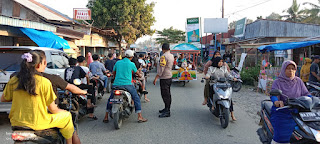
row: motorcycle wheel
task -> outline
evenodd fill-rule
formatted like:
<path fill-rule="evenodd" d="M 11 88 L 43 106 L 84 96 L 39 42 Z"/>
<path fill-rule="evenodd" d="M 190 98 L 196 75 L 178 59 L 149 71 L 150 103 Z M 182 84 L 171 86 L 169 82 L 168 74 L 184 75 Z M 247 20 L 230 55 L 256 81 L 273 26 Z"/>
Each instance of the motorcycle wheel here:
<path fill-rule="evenodd" d="M 220 109 L 221 113 L 222 111 L 220 119 L 221 126 L 222 128 L 226 128 L 228 126 L 229 120 L 229 111 L 230 113 L 229 109 L 222 106 L 220 106 L 221 111 Z"/>
<path fill-rule="evenodd" d="M 242 83 L 240 82 L 233 82 L 232 88 L 233 90 L 233 92 L 237 92 L 240 91 L 241 87 L 242 87 Z"/>
<path fill-rule="evenodd" d="M 105 92 L 110 93 L 111 92 L 111 88 L 112 86 L 111 82 L 108 82 L 107 91 Z"/>
<path fill-rule="evenodd" d="M 122 125 L 123 120 L 121 116 L 120 116 L 123 110 L 123 106 L 121 105 L 119 109 L 114 115 L 114 123 L 115 129 L 120 129 Z"/>

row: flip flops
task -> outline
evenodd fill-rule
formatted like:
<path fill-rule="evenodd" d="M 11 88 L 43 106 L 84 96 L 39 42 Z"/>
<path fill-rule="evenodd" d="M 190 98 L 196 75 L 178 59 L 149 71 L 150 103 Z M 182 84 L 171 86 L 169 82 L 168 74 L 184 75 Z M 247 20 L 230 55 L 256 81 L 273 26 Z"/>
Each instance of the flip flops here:
<path fill-rule="evenodd" d="M 91 117 L 86 117 L 93 120 L 97 120 L 99 119 L 95 116 Z"/>
<path fill-rule="evenodd" d="M 108 123 L 110 121 L 108 120 L 103 120 L 103 123 Z"/>
<path fill-rule="evenodd" d="M 142 120 L 138 120 L 138 123 L 143 123 L 148 121 L 148 119 L 144 119 Z"/>

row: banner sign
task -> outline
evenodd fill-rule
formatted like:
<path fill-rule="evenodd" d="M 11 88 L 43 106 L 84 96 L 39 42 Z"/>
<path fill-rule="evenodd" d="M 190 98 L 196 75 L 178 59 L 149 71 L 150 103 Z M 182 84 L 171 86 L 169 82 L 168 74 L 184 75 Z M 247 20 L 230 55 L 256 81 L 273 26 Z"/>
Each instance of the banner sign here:
<path fill-rule="evenodd" d="M 188 44 L 190 42 L 199 42 L 200 40 L 200 31 L 199 26 L 200 28 L 199 18 L 187 18 L 187 23 L 186 30 L 187 36 L 187 40 Z"/>
<path fill-rule="evenodd" d="M 78 20 L 91 20 L 91 10 L 86 8 L 74 8 L 73 11 L 73 19 Z"/>
<path fill-rule="evenodd" d="M 246 20 L 246 18 L 244 18 L 242 19 L 237 21 L 236 23 L 234 37 L 243 37 L 245 32 Z"/>

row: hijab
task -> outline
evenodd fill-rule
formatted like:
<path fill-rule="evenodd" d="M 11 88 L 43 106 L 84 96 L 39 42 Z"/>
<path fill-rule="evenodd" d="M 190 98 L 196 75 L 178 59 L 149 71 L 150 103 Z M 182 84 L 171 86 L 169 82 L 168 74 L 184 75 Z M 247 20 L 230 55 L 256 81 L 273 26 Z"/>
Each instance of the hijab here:
<path fill-rule="evenodd" d="M 214 56 L 217 54 L 215 53 L 220 53 L 220 55 L 221 55 L 220 51 L 216 50 L 218 51 L 215 51 L 211 60 L 213 63 L 215 58 Z"/>
<path fill-rule="evenodd" d="M 289 65 L 293 65 L 297 70 L 297 66 L 296 63 L 290 60 L 283 62 L 282 66 L 278 79 L 274 81 L 273 86 L 272 84 L 272 89 L 280 89 L 284 95 L 288 96 L 290 98 L 297 98 L 297 97 L 310 95 L 310 94 L 304 84 L 301 79 L 295 76 L 292 78 L 288 78 L 285 74 L 286 69 Z M 286 99 L 285 96 L 280 96 L 280 100 L 284 101 Z"/>
<path fill-rule="evenodd" d="M 212 66 L 215 67 L 220 68 L 218 64 L 221 60 L 224 60 L 220 57 L 217 57 L 213 59 L 213 61 Z"/>

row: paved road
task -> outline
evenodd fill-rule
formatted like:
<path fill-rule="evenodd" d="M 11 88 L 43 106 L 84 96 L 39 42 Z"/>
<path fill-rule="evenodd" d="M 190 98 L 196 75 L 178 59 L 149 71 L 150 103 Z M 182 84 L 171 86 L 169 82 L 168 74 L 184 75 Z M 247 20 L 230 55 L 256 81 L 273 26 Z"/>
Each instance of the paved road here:
<path fill-rule="evenodd" d="M 161 144 L 166 143 L 173 144 L 197 143 L 202 144 L 211 143 L 231 144 L 235 143 L 242 144 L 255 144 L 260 143 L 256 131 L 259 127 L 255 122 L 246 112 L 235 105 L 235 114 L 237 118 L 237 122 L 230 122 L 229 126 L 225 129 L 221 128 L 219 120 L 211 114 L 206 106 L 202 106 L 201 104 L 203 100 L 203 90 L 204 84 L 200 83 L 200 80 L 188 82 L 184 88 L 178 83 L 174 83 L 171 88 L 173 100 L 171 114 L 173 115 L 169 118 L 158 118 L 158 110 L 164 107 L 160 94 L 159 81 L 155 87 L 152 83 L 155 73 L 151 73 L 147 85 L 151 102 L 146 103 L 142 102 L 143 116 L 149 120 L 147 123 L 138 123 L 136 114 L 132 115 L 129 119 L 124 122 L 122 128 L 119 130 L 115 130 L 112 121 L 109 124 L 101 123 L 105 113 L 105 105 L 108 95 L 99 102 L 96 114 L 99 119 L 96 121 L 89 120 L 85 118 L 80 121 L 79 133 L 82 143 L 86 144 L 95 143 L 99 143 L 118 144 L 123 143 L 144 144 L 157 143 Z M 0 116 L 0 143 L 11 143 L 13 142 L 5 139 L 10 138 L 5 132 L 11 132 L 10 128 L 10 124 L 4 116 Z M 240 96 L 241 92 L 237 93 L 234 93 L 234 97 Z"/>

